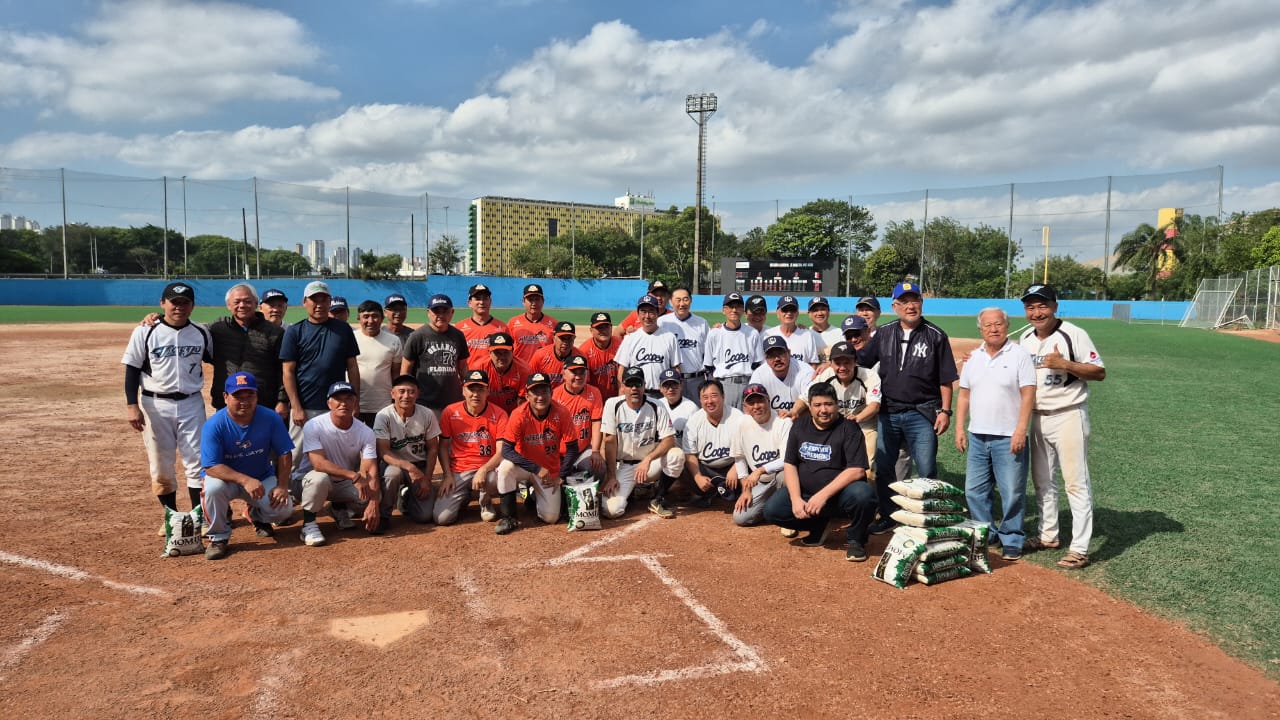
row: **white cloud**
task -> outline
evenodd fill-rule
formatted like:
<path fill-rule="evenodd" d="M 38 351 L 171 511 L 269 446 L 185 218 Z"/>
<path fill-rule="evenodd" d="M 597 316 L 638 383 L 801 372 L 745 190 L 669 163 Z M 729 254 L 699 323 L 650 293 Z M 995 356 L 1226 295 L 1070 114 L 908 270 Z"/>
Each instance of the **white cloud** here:
<path fill-rule="evenodd" d="M 308 43 L 300 23 L 278 12 L 225 3 L 194 3 L 159 0 L 131 0 L 106 4 L 99 15 L 89 20 L 77 38 L 0 32 L 0 79 L 22 78 L 12 87 L 85 118 L 96 120 L 135 119 L 149 121 L 201 115 L 209 109 L 232 100 L 333 100 L 340 93 L 287 73 L 289 69 L 313 66 L 320 58 L 319 50 Z"/>

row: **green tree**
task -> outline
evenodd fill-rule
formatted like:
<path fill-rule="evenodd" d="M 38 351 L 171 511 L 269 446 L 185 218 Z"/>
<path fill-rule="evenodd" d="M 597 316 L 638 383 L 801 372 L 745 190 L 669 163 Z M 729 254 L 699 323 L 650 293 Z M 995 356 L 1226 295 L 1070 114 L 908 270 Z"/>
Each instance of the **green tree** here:
<path fill-rule="evenodd" d="M 1259 244 L 1253 247 L 1251 253 L 1256 268 L 1265 268 L 1280 265 L 1280 226 L 1269 229 L 1261 240 Z"/>
<path fill-rule="evenodd" d="M 788 211 L 766 230 L 766 248 L 773 257 L 807 257 L 822 260 L 831 260 L 851 255 L 859 258 L 870 250 L 870 244 L 875 235 L 876 226 L 867 209 L 841 200 L 819 199 Z"/>
<path fill-rule="evenodd" d="M 937 296 L 956 297 L 1002 297 L 1004 293 L 1006 267 L 1010 264 L 1016 265 L 1021 252 L 1010 244 L 1005 231 L 985 225 L 969 228 L 946 216 L 930 220 L 925 233 L 914 226 L 914 220 L 887 223 L 882 243 L 894 248 L 907 264 L 906 272 L 921 278 L 920 257 L 922 240 L 925 248 L 925 265 L 922 278 L 925 290 Z"/>
<path fill-rule="evenodd" d="M 1097 299 L 1102 297 L 1104 291 L 1103 272 L 1101 268 L 1081 264 L 1070 256 L 1051 255 L 1049 259 L 1049 283 L 1053 285 L 1062 299 Z M 1011 292 L 1015 297 L 1019 296 L 1022 290 L 1032 284 L 1042 282 L 1044 277 L 1044 266 L 1042 262 L 1036 262 L 1032 267 L 1022 268 L 1012 273 L 1010 282 Z"/>
<path fill-rule="evenodd" d="M 427 256 L 427 269 L 428 273 L 433 270 L 446 274 L 453 274 L 461 263 L 463 259 L 461 244 L 455 236 L 446 234 L 441 237 L 432 247 Z"/>
<path fill-rule="evenodd" d="M 1163 279 L 1158 277 L 1161 267 L 1161 258 L 1165 248 L 1170 247 L 1180 262 L 1184 256 L 1181 238 L 1177 236 L 1167 238 L 1165 231 L 1144 223 L 1124 235 L 1116 247 L 1116 266 L 1138 274 L 1146 279 L 1146 295 L 1153 298 L 1156 294 L 1157 281 Z"/>
<path fill-rule="evenodd" d="M 863 292 L 877 296 L 886 294 L 911 271 L 914 266 L 912 260 L 904 257 L 895 246 L 884 244 L 868 255 L 863 266 L 862 280 L 859 286 Z"/>

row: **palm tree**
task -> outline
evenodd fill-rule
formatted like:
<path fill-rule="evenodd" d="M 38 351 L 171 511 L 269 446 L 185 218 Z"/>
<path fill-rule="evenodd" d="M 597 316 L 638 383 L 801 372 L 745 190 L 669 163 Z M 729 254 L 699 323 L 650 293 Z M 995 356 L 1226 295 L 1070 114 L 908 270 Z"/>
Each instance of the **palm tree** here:
<path fill-rule="evenodd" d="M 1161 255 L 1167 248 L 1172 249 L 1175 257 L 1181 260 L 1184 255 L 1180 235 L 1166 236 L 1166 228 L 1171 227 L 1177 230 L 1176 224 L 1165 228 L 1156 228 L 1144 222 L 1122 237 L 1116 248 L 1115 269 L 1126 268 L 1147 278 L 1145 285 L 1149 295 L 1153 295 L 1160 268 Z"/>

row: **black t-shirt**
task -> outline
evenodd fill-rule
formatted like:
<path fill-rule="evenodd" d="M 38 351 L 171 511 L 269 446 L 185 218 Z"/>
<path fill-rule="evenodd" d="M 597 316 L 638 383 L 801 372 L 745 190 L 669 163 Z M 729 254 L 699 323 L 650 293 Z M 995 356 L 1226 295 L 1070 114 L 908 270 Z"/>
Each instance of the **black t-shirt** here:
<path fill-rule="evenodd" d="M 859 426 L 838 415 L 836 421 L 826 429 L 817 429 L 811 416 L 797 420 L 790 429 L 783 461 L 797 467 L 802 495 L 807 498 L 817 493 L 847 468 L 856 467 L 865 470 L 869 467 L 864 436 Z"/>
<path fill-rule="evenodd" d="M 900 412 L 931 401 L 941 402 L 940 386 L 959 380 L 948 336 L 941 328 L 924 319 L 904 344 L 904 331 L 900 322 L 895 321 L 880 327 L 864 349 L 858 353 L 858 363 L 865 367 L 873 367 L 878 361 L 882 395 L 885 408 L 892 412 Z"/>
<path fill-rule="evenodd" d="M 403 358 L 412 362 L 420 389 L 420 403 L 432 409 L 439 411 L 450 404 L 461 400 L 461 379 L 457 369 L 464 364 L 469 355 L 466 339 L 462 332 L 451 325 L 442 333 L 436 331 L 428 325 L 423 325 L 411 334 L 405 344 Z"/>
<path fill-rule="evenodd" d="M 211 404 L 218 409 L 224 408 L 223 390 L 227 377 L 236 372 L 247 372 L 253 374 L 258 384 L 259 404 L 271 408 L 282 399 L 282 364 L 279 356 L 284 333 L 283 329 L 265 320 L 261 313 L 257 313 L 244 328 L 231 317 L 224 317 L 208 326 L 212 337 L 213 373 L 211 392 Z"/>

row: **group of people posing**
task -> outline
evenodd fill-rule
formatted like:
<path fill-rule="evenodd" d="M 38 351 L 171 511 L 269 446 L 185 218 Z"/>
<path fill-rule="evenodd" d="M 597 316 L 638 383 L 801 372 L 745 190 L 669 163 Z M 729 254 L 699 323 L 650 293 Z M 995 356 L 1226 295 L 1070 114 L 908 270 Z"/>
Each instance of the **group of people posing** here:
<path fill-rule="evenodd" d="M 1087 466 L 1087 381 L 1105 377 L 1102 362 L 1084 330 L 1056 318 L 1057 298 L 1051 286 L 1033 285 L 1022 298 L 1031 326 L 1016 343 L 1009 338 L 1009 318 L 998 308 L 983 310 L 977 321 L 984 340 L 958 373 L 946 333 L 923 317 L 920 288 L 903 282 L 891 292 L 897 320 L 880 326 L 880 300 L 863 296 L 852 315 L 832 326 L 828 301 L 819 296 L 807 299 L 808 326 L 800 323 L 800 300 L 786 295 L 776 301 L 777 326 L 767 326 L 767 299 L 730 292 L 715 326 L 691 312 L 690 291 L 656 281 L 617 325 L 607 311 L 590 315 L 590 337 L 578 345 L 576 326 L 544 314 L 545 294 L 537 282 L 523 286 L 523 311 L 505 323 L 491 314 L 492 291 L 482 283 L 468 288 L 469 316 L 456 323 L 453 299 L 440 293 L 428 300 L 426 325 L 406 327 L 407 301 L 401 294 L 357 305 L 354 331 L 347 302 L 316 281 L 304 288 L 305 320 L 284 325 L 285 293 L 236 284 L 225 293 L 229 316 L 206 327 L 190 321 L 195 291 L 181 281 L 165 286 L 160 310 L 135 329 L 123 359 L 129 422 L 145 439 L 154 491 L 163 505 L 176 510 L 175 451 L 182 457 L 191 504 L 204 507 L 209 560 L 226 557 L 231 531 L 229 502 L 240 498 L 258 535 L 268 538 L 301 507 L 303 542 L 311 547 L 325 542 L 316 517 L 329 511 L 338 527 L 385 533 L 396 510 L 417 523 L 451 524 L 477 498 L 480 517 L 504 535 L 520 527 L 519 498 L 545 523 L 562 518 L 561 484 L 597 481 L 603 517 L 621 518 L 633 498 L 646 498 L 649 512 L 670 519 L 672 487 L 681 482 L 694 508 L 724 503 L 738 525 L 772 523 L 807 547 L 823 546 L 838 520 L 847 520 L 846 559 L 865 561 L 867 536 L 893 530 L 890 482 L 911 473 L 936 478 L 937 442 L 950 426 L 955 382 L 956 447 L 968 453 L 966 489 L 973 518 L 993 523 L 1008 560 L 1028 549 L 1059 547 L 1054 466 L 1062 470 L 1073 515 L 1073 538 L 1063 566 L 1087 565 L 1092 507 Z M 1028 539 L 1021 526 L 1028 467 L 1041 505 L 1041 531 Z M 203 362 L 213 365 L 213 417 L 204 419 Z M 993 521 L 992 485 L 1001 489 L 1002 520 Z"/>

